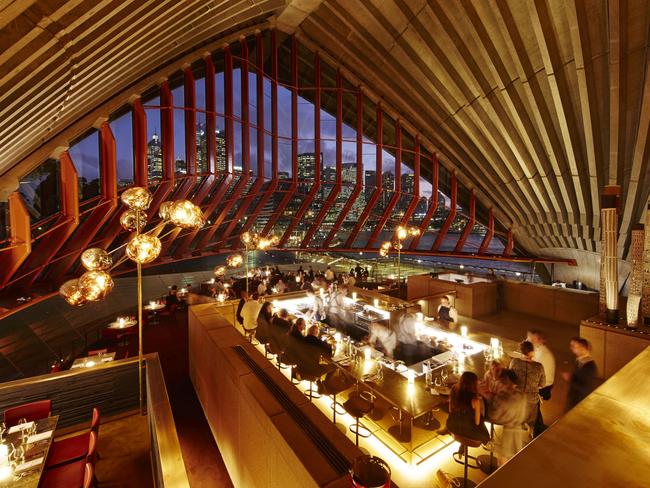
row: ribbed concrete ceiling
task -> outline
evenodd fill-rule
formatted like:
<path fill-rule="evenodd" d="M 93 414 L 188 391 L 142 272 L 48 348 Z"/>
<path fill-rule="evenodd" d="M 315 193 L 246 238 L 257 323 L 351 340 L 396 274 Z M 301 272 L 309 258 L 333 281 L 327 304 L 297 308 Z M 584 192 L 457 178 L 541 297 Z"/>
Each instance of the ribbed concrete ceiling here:
<path fill-rule="evenodd" d="M 324 3 L 299 26 L 300 32 L 383 96 L 420 130 L 439 150 L 445 160 L 476 184 L 482 196 L 503 212 L 501 221 L 512 221 L 517 240 L 532 252 L 545 253 L 572 250 L 595 251 L 599 237 L 599 192 L 605 184 L 622 185 L 621 253 L 625 252 L 630 225 L 641 220 L 650 187 L 648 132 L 650 125 L 650 87 L 648 45 L 650 30 L 650 2 L 646 0 L 458 0 L 377 0 L 371 1 L 331 0 Z"/>
<path fill-rule="evenodd" d="M 607 183 L 622 186 L 621 256 L 625 254 L 630 226 L 641 219 L 650 188 L 648 133 L 650 125 L 650 84 L 649 69 L 650 0 L 325 0 L 224 0 L 220 1 L 92 0 L 0 1 L 0 175 L 8 171 L 45 142 L 111 97 L 149 74 L 223 34 L 275 15 L 280 29 L 296 33 L 404 115 L 440 153 L 443 164 L 457 168 L 462 181 L 476 189 L 479 199 L 495 208 L 501 222 L 513 224 L 517 241 L 534 253 L 576 257 L 596 251 L 599 232 L 599 191 Z"/>

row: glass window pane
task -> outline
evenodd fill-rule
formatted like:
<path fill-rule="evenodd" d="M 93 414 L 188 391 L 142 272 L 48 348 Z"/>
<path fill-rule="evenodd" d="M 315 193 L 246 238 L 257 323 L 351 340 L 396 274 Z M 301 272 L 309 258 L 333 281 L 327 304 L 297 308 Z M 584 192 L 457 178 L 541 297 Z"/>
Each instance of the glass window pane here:
<path fill-rule="evenodd" d="M 4 241 L 4 240 L 8 239 L 9 235 L 9 223 L 8 206 L 8 202 L 0 202 L 0 242 Z"/>
<path fill-rule="evenodd" d="M 29 212 L 32 222 L 36 222 L 52 215 L 60 211 L 60 187 L 59 164 L 57 160 L 49 159 L 30 173 L 21 179 L 19 189 L 20 194 Z"/>
<path fill-rule="evenodd" d="M 196 121 L 196 169 L 198 174 L 202 174 L 209 173 L 209 158 L 207 146 L 208 134 L 207 134 L 205 106 L 205 79 L 202 75 L 202 77 L 195 78 L 195 83 Z"/>
<path fill-rule="evenodd" d="M 110 125 L 116 145 L 116 168 L 118 189 L 134 184 L 134 178 L 133 132 L 132 117 L 132 113 L 129 109 L 129 111 L 119 116 L 110 122 Z"/>
<path fill-rule="evenodd" d="M 184 88 L 182 84 L 171 90 L 174 109 L 173 110 L 173 139 L 172 143 L 175 165 L 175 174 L 182 176 L 187 174 L 187 163 L 185 141 L 185 112 L 182 107 L 184 107 Z"/>
<path fill-rule="evenodd" d="M 148 147 L 147 149 L 148 171 L 148 178 L 150 183 L 162 179 L 163 175 L 163 167 L 161 131 L 161 120 L 159 108 L 146 108 L 149 107 L 160 107 L 160 96 L 155 96 L 144 101 L 143 105 L 145 109 Z"/>
<path fill-rule="evenodd" d="M 91 133 L 76 142 L 72 144 L 68 152 L 76 169 L 78 176 L 79 189 L 78 192 L 80 201 L 95 197 L 100 194 L 100 157 L 99 134 L 95 129 Z"/>

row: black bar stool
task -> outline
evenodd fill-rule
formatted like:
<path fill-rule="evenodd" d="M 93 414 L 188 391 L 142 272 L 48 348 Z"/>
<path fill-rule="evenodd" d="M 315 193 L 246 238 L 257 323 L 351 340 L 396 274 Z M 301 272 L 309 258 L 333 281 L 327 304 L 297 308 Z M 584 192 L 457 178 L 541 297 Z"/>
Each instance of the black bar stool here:
<path fill-rule="evenodd" d="M 477 469 L 481 466 L 477 458 L 468 454 L 469 447 L 476 448 L 481 446 L 481 441 L 471 439 L 452 433 L 454 440 L 461 444 L 461 451 L 454 453 L 453 458 L 456 463 L 464 465 L 464 474 L 463 478 L 453 478 L 457 486 L 461 486 L 464 488 L 474 488 L 478 484 L 468 479 L 468 468 Z M 473 461 L 473 464 L 470 464 L 469 460 Z M 459 459 L 462 455 L 463 460 Z"/>
<path fill-rule="evenodd" d="M 360 418 L 367 414 L 373 409 L 374 403 L 374 395 L 368 391 L 364 392 L 354 391 L 356 392 L 351 393 L 347 401 L 343 405 L 346 412 L 356 419 L 356 423 L 349 426 L 351 432 L 355 433 L 355 443 L 358 447 L 358 442 L 359 436 L 366 438 L 370 437 L 371 433 L 369 429 L 368 429 L 360 423 Z M 364 429 L 367 433 L 360 433 L 360 429 Z"/>

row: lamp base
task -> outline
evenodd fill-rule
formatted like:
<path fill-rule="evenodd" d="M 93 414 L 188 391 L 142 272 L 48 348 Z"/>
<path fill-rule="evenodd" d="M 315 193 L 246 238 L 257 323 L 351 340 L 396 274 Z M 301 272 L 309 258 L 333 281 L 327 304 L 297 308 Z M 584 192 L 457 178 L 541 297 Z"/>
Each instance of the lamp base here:
<path fill-rule="evenodd" d="M 606 312 L 606 319 L 607 323 L 612 324 L 618 324 L 619 318 L 619 311 L 616 309 L 607 309 Z"/>

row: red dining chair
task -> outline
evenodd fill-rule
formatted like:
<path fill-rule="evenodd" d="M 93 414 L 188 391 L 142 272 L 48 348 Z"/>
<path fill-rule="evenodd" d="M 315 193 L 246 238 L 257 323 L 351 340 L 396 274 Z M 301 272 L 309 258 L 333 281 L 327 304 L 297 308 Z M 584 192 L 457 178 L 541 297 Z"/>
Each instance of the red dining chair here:
<path fill-rule="evenodd" d="M 39 488 L 84 488 L 93 484 L 94 478 L 94 467 L 96 460 L 96 434 L 91 431 L 89 435 L 88 450 L 86 458 L 78 461 L 65 464 L 51 468 L 45 470 L 42 476 Z M 91 467 L 91 472 L 88 474 L 88 463 Z M 90 481 L 86 478 L 90 473 Z"/>
<path fill-rule="evenodd" d="M 94 484 L 94 466 L 90 463 L 83 461 L 66 465 L 61 468 L 52 470 L 46 470 L 43 475 L 39 484 L 39 488 L 91 488 Z"/>
<path fill-rule="evenodd" d="M 4 421 L 7 428 L 18 424 L 20 420 L 24 418 L 27 421 L 34 421 L 49 417 L 51 410 L 51 400 L 41 400 L 6 409 L 4 413 Z"/>
<path fill-rule="evenodd" d="M 91 424 L 89 431 L 72 437 L 57 441 L 54 441 L 50 447 L 46 463 L 46 468 L 52 468 L 64 464 L 80 460 L 88 455 L 90 435 L 94 431 L 97 440 L 98 436 L 100 423 L 100 412 L 98 408 L 93 408 Z"/>

